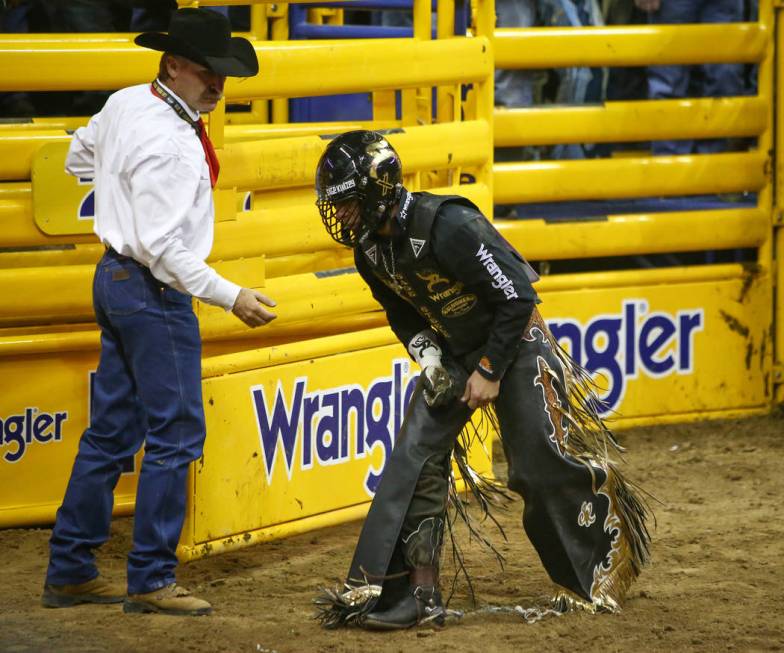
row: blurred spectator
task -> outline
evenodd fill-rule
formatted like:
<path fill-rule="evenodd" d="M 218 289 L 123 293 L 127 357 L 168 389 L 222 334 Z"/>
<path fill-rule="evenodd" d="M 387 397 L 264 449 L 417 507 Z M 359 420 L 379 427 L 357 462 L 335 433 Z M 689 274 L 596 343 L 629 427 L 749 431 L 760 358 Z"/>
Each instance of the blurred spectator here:
<path fill-rule="evenodd" d="M 166 31 L 172 12 L 177 9 L 177 4 L 176 0 L 131 0 L 130 4 L 134 7 L 130 27 L 130 32 L 159 31 Z"/>
<path fill-rule="evenodd" d="M 573 67 L 555 69 L 554 74 L 558 84 L 553 97 L 555 103 L 567 105 L 602 102 L 604 98 L 605 72 L 602 68 Z M 604 24 L 602 14 L 597 0 L 537 0 L 540 19 L 543 26 L 558 27 L 600 26 Z M 593 155 L 593 144 L 565 144 L 553 147 L 550 157 L 556 159 L 578 159 Z"/>
<path fill-rule="evenodd" d="M 0 33 L 116 33 L 166 30 L 172 12 L 177 9 L 177 0 L 0 0 Z M 0 93 L 0 117 L 20 118 L 57 115 L 74 116 L 92 115 L 100 110 L 111 91 L 16 93 Z M 239 20 L 240 25 L 234 29 L 249 29 L 248 7 L 235 7 L 214 9 Z"/>
<path fill-rule="evenodd" d="M 250 31 L 251 17 L 250 5 L 228 6 L 228 15 L 233 31 Z"/>
<path fill-rule="evenodd" d="M 132 13 L 130 0 L 48 0 L 45 4 L 49 20 L 49 31 L 57 33 L 98 33 L 125 32 L 129 31 Z M 89 116 L 99 112 L 111 91 L 85 91 L 68 93 L 47 93 L 47 113 L 70 116 Z"/>
<path fill-rule="evenodd" d="M 41 0 L 0 0 L 0 33 L 25 33 L 42 30 L 48 23 L 44 6 Z M 26 92 L 0 93 L 0 117 L 27 118 L 35 116 L 37 112 L 33 96 Z"/>
<path fill-rule="evenodd" d="M 606 101 L 624 101 L 643 100 L 647 98 L 647 69 L 643 67 L 632 67 L 620 66 L 607 69 L 605 97 Z M 646 13 L 640 10 L 636 5 L 634 0 L 602 0 L 602 11 L 604 19 L 606 25 L 631 25 L 648 23 Z M 625 151 L 648 150 L 650 146 L 649 142 L 620 142 L 616 143 L 597 143 L 594 153 L 600 157 L 607 157 L 618 151 Z"/>
<path fill-rule="evenodd" d="M 665 99 L 689 97 L 717 97 L 744 95 L 743 68 L 742 64 L 711 64 L 697 67 L 687 66 L 651 66 L 648 70 L 648 98 L 653 99 Z M 649 23 L 654 24 L 721 23 L 742 21 L 744 16 L 743 0 L 635 0 L 637 7 L 648 13 Z M 652 144 L 653 155 L 667 155 L 688 154 L 694 151 L 698 153 L 713 153 L 728 150 L 728 142 L 722 139 L 707 139 L 694 142 L 690 140 L 676 141 L 657 141 Z"/>
<path fill-rule="evenodd" d="M 499 106 L 514 107 L 531 106 L 534 102 L 534 72 L 529 70 L 497 70 L 495 74 L 495 103 Z M 497 27 L 531 27 L 536 24 L 537 14 L 536 0 L 496 0 Z"/>
<path fill-rule="evenodd" d="M 748 95 L 757 95 L 758 91 L 758 72 L 759 66 L 756 64 L 747 64 L 744 68 L 744 83 Z M 744 20 L 748 22 L 755 22 L 759 21 L 759 0 L 746 0 L 744 6 L 745 15 Z"/>
<path fill-rule="evenodd" d="M 495 106 L 509 108 L 533 106 L 535 99 L 535 83 L 538 71 L 530 70 L 513 70 L 495 69 L 494 92 Z M 533 27 L 537 20 L 537 0 L 496 0 L 496 27 Z M 506 148 L 496 148 L 494 154 L 495 161 L 509 162 L 539 159 L 539 149 L 534 147 L 508 147 Z M 496 217 L 512 218 L 517 217 L 514 205 L 496 205 L 494 212 Z"/>
<path fill-rule="evenodd" d="M 647 70 L 643 67 L 615 67 L 608 70 L 606 93 L 606 100 L 611 101 L 639 100 L 647 98 Z M 631 25 L 647 23 L 647 14 L 637 7 L 634 0 L 603 0 L 602 10 L 606 25 Z"/>

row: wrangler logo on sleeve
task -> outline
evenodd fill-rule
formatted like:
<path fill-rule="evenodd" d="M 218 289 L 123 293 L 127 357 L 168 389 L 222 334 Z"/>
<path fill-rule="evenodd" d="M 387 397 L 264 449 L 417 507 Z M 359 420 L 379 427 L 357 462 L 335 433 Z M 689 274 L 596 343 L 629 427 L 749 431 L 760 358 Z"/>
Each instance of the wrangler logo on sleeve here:
<path fill-rule="evenodd" d="M 508 301 L 519 297 L 514 287 L 512 280 L 507 277 L 496 263 L 491 252 L 481 243 L 476 254 L 494 281 L 492 287 L 503 291 Z"/>

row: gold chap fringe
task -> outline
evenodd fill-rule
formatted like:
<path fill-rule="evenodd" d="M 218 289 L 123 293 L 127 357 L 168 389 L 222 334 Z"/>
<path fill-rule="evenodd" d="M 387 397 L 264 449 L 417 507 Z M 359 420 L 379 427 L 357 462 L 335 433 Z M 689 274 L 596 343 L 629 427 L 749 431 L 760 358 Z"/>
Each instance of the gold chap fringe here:
<path fill-rule="evenodd" d="M 555 340 L 538 311 L 534 310 L 525 333 L 526 340 L 540 339 L 549 345 L 562 367 L 566 387 L 562 386 L 561 377 L 540 358 L 541 381 L 556 432 L 554 442 L 561 451 L 583 464 L 591 473 L 594 495 L 602 494 L 610 502 L 603 529 L 611 539 L 611 547 L 605 560 L 594 568 L 589 601 L 560 586 L 549 607 L 556 611 L 584 610 L 590 612 L 618 612 L 628 589 L 649 561 L 651 539 L 647 523 L 652 514 L 647 503 L 642 497 L 646 492 L 624 477 L 613 457 L 621 461 L 624 450 L 598 412 L 601 406 L 596 385 L 588 371 L 577 363 Z M 491 429 L 501 433 L 492 407 L 481 408 L 481 417 L 478 423 L 468 422 L 460 434 L 455 447 L 454 458 L 467 490 L 474 498 L 479 508 L 480 522 L 490 519 L 506 540 L 506 535 L 493 515 L 493 509 L 503 505 L 510 497 L 497 483 L 478 474 L 468 463 L 467 452 L 478 440 L 485 448 L 486 435 Z M 457 492 L 453 479 L 450 494 L 450 506 L 458 519 L 446 519 L 451 533 L 457 521 L 464 521 L 470 535 L 494 553 L 503 568 L 504 559 L 486 536 L 482 534 Z M 462 570 L 473 595 L 470 579 L 462 564 L 462 556 L 452 535 L 452 547 L 458 575 Z M 562 417 L 568 428 L 560 428 L 562 421 Z M 600 476 L 606 477 L 599 486 Z M 597 469 L 605 473 L 597 476 Z"/>
<path fill-rule="evenodd" d="M 318 596 L 312 600 L 317 609 L 314 617 L 324 628 L 333 629 L 350 626 L 360 626 L 372 608 L 376 599 L 380 596 L 382 589 L 381 585 L 371 584 L 366 579 L 362 581 L 354 581 L 356 585 L 347 583 L 339 584 L 332 588 L 321 588 Z"/>
<path fill-rule="evenodd" d="M 536 618 L 525 620 L 534 622 L 546 615 L 578 610 L 590 612 L 618 612 L 629 588 L 650 558 L 650 535 L 646 522 L 652 515 L 647 503 L 641 496 L 647 493 L 622 475 L 612 457 L 616 455 L 621 461 L 624 450 L 599 414 L 600 403 L 595 382 L 586 369 L 581 366 L 557 343 L 536 308 L 525 331 L 525 339 L 537 338 L 536 330 L 551 348 L 563 370 L 565 388 L 555 371 L 544 365 L 545 382 L 556 398 L 564 398 L 567 405 L 563 407 L 558 400 L 547 402 L 554 424 L 561 424 L 560 416 L 568 426 L 555 436 L 560 449 L 586 466 L 593 478 L 593 493 L 605 495 L 610 503 L 603 530 L 611 536 L 611 547 L 606 559 L 594 568 L 590 602 L 559 585 L 549 606 L 535 609 Z M 474 598 L 473 585 L 464 564 L 462 551 L 455 537 L 455 528 L 461 521 L 467 528 L 470 539 L 476 539 L 493 553 L 503 569 L 504 558 L 488 537 L 481 532 L 480 523 L 490 519 L 506 541 L 506 534 L 493 514 L 495 509 L 503 509 L 511 497 L 502 486 L 478 473 L 469 464 L 467 452 L 477 443 L 486 449 L 487 436 L 492 429 L 500 433 L 498 421 L 491 407 L 482 407 L 479 422 L 469 421 L 458 436 L 453 453 L 455 463 L 465 485 L 465 493 L 458 492 L 454 474 L 450 478 L 449 503 L 445 519 L 455 571 L 447 606 L 460 574 L 467 580 L 470 596 Z M 317 608 L 316 618 L 327 628 L 360 625 L 380 594 L 382 587 L 364 578 L 323 590 L 314 601 Z M 471 494 L 479 509 L 479 522 L 470 514 L 466 494 Z M 606 477 L 599 487 L 596 470 L 602 470 Z M 518 606 L 520 614 L 527 612 Z"/>
<path fill-rule="evenodd" d="M 615 453 L 621 461 L 624 450 L 598 412 L 600 406 L 595 383 L 587 370 L 578 364 L 555 340 L 536 309 L 525 333 L 528 338 L 537 329 L 547 341 L 562 367 L 566 386 L 557 394 L 566 399 L 567 407 L 554 402 L 549 405 L 568 425 L 561 444 L 565 452 L 586 466 L 593 478 L 593 493 L 604 495 L 610 502 L 603 529 L 611 538 L 611 548 L 606 559 L 594 569 L 590 603 L 560 587 L 553 604 L 567 609 L 586 609 L 591 612 L 602 611 L 617 612 L 630 586 L 650 559 L 650 535 L 647 525 L 651 512 L 647 503 L 640 495 L 647 494 L 638 486 L 625 478 L 611 457 Z M 547 367 L 546 372 L 554 388 L 561 385 L 560 377 Z M 601 486 L 597 487 L 596 469 L 602 470 L 606 477 Z"/>

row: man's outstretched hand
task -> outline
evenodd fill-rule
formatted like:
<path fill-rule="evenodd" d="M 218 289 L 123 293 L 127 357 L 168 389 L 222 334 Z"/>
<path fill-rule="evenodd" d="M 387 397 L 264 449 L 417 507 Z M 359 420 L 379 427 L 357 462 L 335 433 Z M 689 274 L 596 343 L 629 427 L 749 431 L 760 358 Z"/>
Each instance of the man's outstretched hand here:
<path fill-rule="evenodd" d="M 247 288 L 242 288 L 239 293 L 232 309 L 233 314 L 237 317 L 249 327 L 256 327 L 266 325 L 278 316 L 264 308 L 264 305 L 271 307 L 276 306 L 276 302 L 258 291 Z"/>

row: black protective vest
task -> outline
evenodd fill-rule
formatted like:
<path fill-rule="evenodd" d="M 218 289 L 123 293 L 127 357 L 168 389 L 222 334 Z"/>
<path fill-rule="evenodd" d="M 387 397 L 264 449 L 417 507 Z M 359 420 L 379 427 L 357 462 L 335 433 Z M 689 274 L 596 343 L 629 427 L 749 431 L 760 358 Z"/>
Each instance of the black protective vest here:
<path fill-rule="evenodd" d="M 394 252 L 390 257 L 389 244 L 368 240 L 360 243 L 367 262 L 376 277 L 415 308 L 429 323 L 435 332 L 441 335 L 454 355 L 459 356 L 477 349 L 485 343 L 494 317 L 486 302 L 482 298 L 468 289 L 463 281 L 458 281 L 447 275 L 432 253 L 430 245 L 433 223 L 440 208 L 447 203 L 456 203 L 479 212 L 475 205 L 463 197 L 436 195 L 423 192 L 407 196 L 415 199 L 412 215 L 408 216 L 406 202 L 402 205 L 400 219 L 404 233 L 392 245 Z"/>

